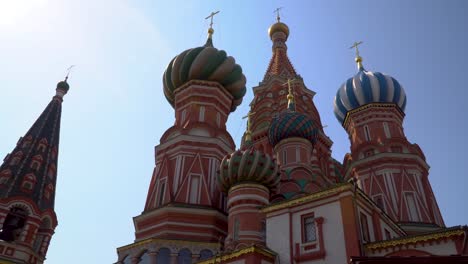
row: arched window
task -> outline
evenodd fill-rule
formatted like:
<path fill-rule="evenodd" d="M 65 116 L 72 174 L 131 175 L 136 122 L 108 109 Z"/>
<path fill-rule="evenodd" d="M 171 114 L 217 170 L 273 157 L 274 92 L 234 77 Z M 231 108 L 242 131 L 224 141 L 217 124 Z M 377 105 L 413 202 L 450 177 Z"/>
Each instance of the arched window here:
<path fill-rule="evenodd" d="M 54 187 L 50 182 L 46 187 L 45 189 L 44 196 L 45 199 L 50 200 L 51 197 L 54 190 Z"/>
<path fill-rule="evenodd" d="M 205 108 L 204 106 L 200 106 L 199 111 L 199 120 L 200 122 L 204 122 L 205 120 Z"/>
<path fill-rule="evenodd" d="M 9 165 L 14 166 L 14 165 L 18 165 L 23 157 L 23 152 L 21 151 L 16 152 L 13 156 L 11 161 Z"/>
<path fill-rule="evenodd" d="M 170 263 L 170 253 L 171 253 L 169 249 L 167 248 L 161 248 L 158 252 L 156 260 L 156 263 Z"/>
<path fill-rule="evenodd" d="M 240 222 L 238 218 L 235 218 L 234 222 L 234 226 L 233 239 L 234 241 L 238 241 L 239 239 L 239 234 Z"/>
<path fill-rule="evenodd" d="M 0 172 L 0 185 L 5 185 L 7 183 L 11 176 L 11 170 L 7 169 Z"/>
<path fill-rule="evenodd" d="M 27 215 L 27 212 L 23 209 L 19 207 L 13 207 L 8 214 L 5 219 L 4 223 L 0 232 L 0 239 L 9 242 L 17 240 L 19 238 L 21 231 L 25 224 Z"/>
<path fill-rule="evenodd" d="M 372 140 L 371 139 L 370 130 L 368 126 L 366 124 L 364 127 L 365 140 L 368 141 Z"/>
<path fill-rule="evenodd" d="M 200 256 L 199 260 L 205 260 L 210 258 L 213 257 L 213 254 L 211 250 L 205 249 L 201 251 L 200 252 Z"/>
<path fill-rule="evenodd" d="M 221 121 L 221 117 L 219 111 L 216 115 L 216 122 L 218 129 L 220 127 Z"/>
<path fill-rule="evenodd" d="M 149 261 L 151 261 L 150 258 L 150 257 L 147 251 L 145 252 L 141 255 L 140 260 L 138 263 L 141 264 L 153 264 Z"/>
<path fill-rule="evenodd" d="M 36 178 L 34 174 L 30 173 L 28 174 L 26 174 L 21 185 L 22 190 L 28 192 L 32 191 L 34 187 L 36 182 Z"/>
<path fill-rule="evenodd" d="M 56 173 L 56 168 L 55 164 L 50 164 L 48 169 L 47 171 L 47 175 L 52 181 L 55 177 Z"/>
<path fill-rule="evenodd" d="M 184 109 L 181 114 L 181 125 L 185 122 L 186 116 L 186 109 Z"/>
<path fill-rule="evenodd" d="M 55 160 L 57 156 L 57 154 L 58 152 L 56 147 L 55 146 L 52 148 L 51 155 L 52 159 Z"/>
<path fill-rule="evenodd" d="M 391 138 L 391 133 L 387 122 L 383 122 L 384 133 L 385 133 L 386 138 Z"/>
<path fill-rule="evenodd" d="M 45 151 L 47 144 L 48 144 L 47 139 L 43 138 L 39 141 L 39 143 L 37 149 L 38 151 L 43 152 Z"/>
<path fill-rule="evenodd" d="M 191 250 L 185 249 L 181 249 L 183 250 L 179 251 L 177 262 L 179 264 L 191 264 L 192 262 L 192 255 L 190 251 Z"/>
<path fill-rule="evenodd" d="M 36 171 L 39 170 L 40 167 L 42 163 L 43 159 L 41 155 L 37 155 L 32 158 L 31 166 L 31 170 L 32 169 Z"/>
<path fill-rule="evenodd" d="M 30 135 L 26 137 L 23 142 L 22 145 L 23 148 L 26 148 L 30 146 L 32 142 L 32 136 Z"/>

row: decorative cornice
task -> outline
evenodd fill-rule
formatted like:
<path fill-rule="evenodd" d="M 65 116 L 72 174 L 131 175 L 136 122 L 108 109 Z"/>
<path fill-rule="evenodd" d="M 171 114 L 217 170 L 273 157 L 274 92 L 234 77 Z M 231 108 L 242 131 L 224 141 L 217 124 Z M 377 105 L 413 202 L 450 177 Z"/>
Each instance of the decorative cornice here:
<path fill-rule="evenodd" d="M 217 243 L 201 242 L 186 241 L 178 240 L 160 239 L 154 238 L 150 238 L 141 241 L 117 248 L 117 251 L 123 251 L 144 245 L 154 243 L 172 244 L 177 245 L 185 246 L 190 245 L 196 245 L 200 246 L 200 245 L 212 248 L 219 248 L 221 244 Z"/>
<path fill-rule="evenodd" d="M 244 255 L 253 253 L 257 253 L 270 258 L 274 258 L 277 254 L 275 252 L 268 250 L 264 248 L 260 248 L 254 245 L 253 246 L 236 251 L 231 253 L 214 258 L 205 261 L 197 262 L 197 264 L 209 264 L 222 263 L 231 259 L 237 258 Z"/>
<path fill-rule="evenodd" d="M 394 108 L 398 110 L 398 111 L 401 115 L 402 119 L 404 118 L 405 114 L 395 103 L 370 103 L 361 106 L 346 113 L 346 116 L 343 122 L 343 127 L 347 128 L 346 127 L 348 126 L 350 120 L 350 116 L 358 112 L 364 111 L 365 110 L 369 108 Z"/>
<path fill-rule="evenodd" d="M 414 244 L 433 240 L 437 240 L 465 234 L 466 230 L 463 229 L 463 227 L 457 227 L 460 229 L 452 230 L 450 229 L 445 231 L 422 235 L 415 236 L 404 238 L 400 238 L 386 241 L 376 242 L 370 243 L 365 245 L 366 250 L 373 250 L 386 248 L 391 247 L 401 246 L 410 244 Z"/>
<path fill-rule="evenodd" d="M 268 206 L 264 207 L 261 211 L 264 213 L 268 213 L 279 210 L 292 207 L 293 206 L 301 205 L 301 204 L 319 199 L 325 197 L 333 195 L 345 191 L 353 189 L 353 185 L 349 183 L 343 183 L 337 185 L 335 187 L 322 191 L 298 198 L 281 202 Z"/>

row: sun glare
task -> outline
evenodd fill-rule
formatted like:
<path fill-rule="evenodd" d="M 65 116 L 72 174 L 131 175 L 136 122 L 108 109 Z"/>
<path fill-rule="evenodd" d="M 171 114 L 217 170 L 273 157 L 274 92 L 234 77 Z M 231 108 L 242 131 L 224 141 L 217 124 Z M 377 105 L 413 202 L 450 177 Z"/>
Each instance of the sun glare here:
<path fill-rule="evenodd" d="M 22 23 L 29 20 L 28 18 L 32 15 L 31 14 L 48 1 L 46 0 L 0 0 L 0 27 L 13 27 L 17 24 Z"/>

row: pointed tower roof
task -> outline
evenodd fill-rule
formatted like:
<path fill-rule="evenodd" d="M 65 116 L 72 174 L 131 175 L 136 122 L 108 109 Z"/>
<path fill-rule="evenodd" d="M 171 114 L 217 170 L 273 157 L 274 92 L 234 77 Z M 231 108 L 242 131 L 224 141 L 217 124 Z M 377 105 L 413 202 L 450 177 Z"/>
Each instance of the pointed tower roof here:
<path fill-rule="evenodd" d="M 294 68 L 287 55 L 287 47 L 286 42 L 288 38 L 289 34 L 289 30 L 288 26 L 280 21 L 280 18 L 278 14 L 277 18 L 277 22 L 270 27 L 268 31 L 270 38 L 273 42 L 272 49 L 273 54 L 271 59 L 267 70 L 263 79 L 264 82 L 272 76 L 282 76 L 288 78 L 293 78 L 297 76 L 297 74 Z"/>
<path fill-rule="evenodd" d="M 56 94 L 48 105 L 26 134 L 18 141 L 17 145 L 10 154 L 6 156 L 3 163 L 0 167 L 0 199 L 20 198 L 33 201 L 40 210 L 54 209 L 55 192 L 60 129 L 61 111 L 63 97 L 69 89 L 67 78 L 57 84 Z"/>

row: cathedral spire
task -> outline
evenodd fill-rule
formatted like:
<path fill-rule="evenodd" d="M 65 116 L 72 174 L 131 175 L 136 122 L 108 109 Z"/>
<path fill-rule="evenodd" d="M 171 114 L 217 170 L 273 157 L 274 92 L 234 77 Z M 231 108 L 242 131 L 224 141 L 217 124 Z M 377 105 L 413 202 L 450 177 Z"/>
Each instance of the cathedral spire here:
<path fill-rule="evenodd" d="M 51 238 L 57 225 L 57 218 L 54 210 L 59 142 L 62 99 L 69 89 L 68 74 L 65 80 L 58 83 L 56 89 L 56 94 L 48 105 L 26 134 L 20 138 L 16 146 L 11 153 L 7 155 L 0 166 L 0 246 L 14 248 L 13 251 L 26 253 L 7 256 L 6 260 L 13 261 L 10 263 L 27 263 L 34 259 L 37 264 L 43 264 Z"/>
<path fill-rule="evenodd" d="M 287 55 L 287 47 L 286 42 L 288 38 L 289 34 L 289 28 L 284 22 L 280 22 L 280 18 L 279 11 L 282 8 L 278 8 L 275 10 L 276 14 L 276 18 L 277 22 L 271 26 L 268 31 L 270 38 L 273 43 L 272 49 L 273 53 L 267 70 L 263 80 L 265 81 L 272 76 L 285 76 L 288 78 L 294 78 L 297 74 L 289 59 Z"/>
<path fill-rule="evenodd" d="M 61 114 L 61 109 L 63 97 L 69 90 L 69 84 L 67 83 L 68 75 L 64 81 L 60 81 L 56 87 L 56 94 L 36 121 L 25 135 L 18 142 L 14 150 L 4 159 L 4 163 L 0 167 L 0 199 L 16 197 L 28 198 L 33 202 L 42 210 L 53 209 L 54 207 L 56 178 Z"/>

